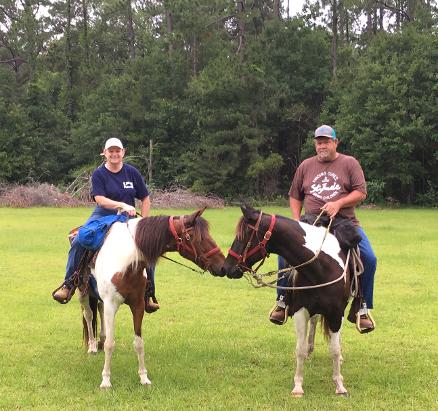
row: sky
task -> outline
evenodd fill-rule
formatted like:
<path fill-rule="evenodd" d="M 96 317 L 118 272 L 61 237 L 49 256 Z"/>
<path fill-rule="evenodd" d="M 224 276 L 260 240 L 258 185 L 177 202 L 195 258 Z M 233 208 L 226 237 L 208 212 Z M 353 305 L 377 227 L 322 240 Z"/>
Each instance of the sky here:
<path fill-rule="evenodd" d="M 300 12 L 301 12 L 304 2 L 304 0 L 282 0 L 282 3 L 285 10 L 287 9 L 288 3 L 289 5 L 289 12 L 290 16 L 293 16 Z"/>

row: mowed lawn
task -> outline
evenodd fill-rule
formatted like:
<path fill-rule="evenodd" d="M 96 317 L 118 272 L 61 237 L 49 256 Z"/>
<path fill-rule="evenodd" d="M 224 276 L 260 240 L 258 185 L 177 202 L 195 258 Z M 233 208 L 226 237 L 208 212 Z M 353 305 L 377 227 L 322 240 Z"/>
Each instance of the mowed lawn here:
<path fill-rule="evenodd" d="M 88 357 L 81 340 L 82 332 L 81 314 L 77 297 L 64 306 L 52 301 L 51 292 L 63 279 L 68 244 L 66 236 L 69 229 L 84 222 L 91 209 L 16 209 L 0 208 L 0 409 L 137 410 L 438 410 L 438 210 L 403 209 L 397 210 L 359 210 L 358 215 L 378 255 L 374 312 L 377 328 L 372 334 L 360 335 L 349 322 L 344 324 L 342 341 L 344 361 L 342 372 L 350 397 L 336 398 L 331 378 L 332 368 L 327 346 L 319 332 L 315 351 L 305 365 L 304 380 L 305 397 L 298 399 L 290 397 L 294 371 L 295 334 L 292 320 L 282 327 L 272 325 L 266 317 L 275 300 L 275 290 L 252 288 L 244 279 L 234 280 L 195 273 L 166 260 L 160 261 L 156 274 L 157 295 L 162 307 L 157 313 L 146 315 L 143 324 L 147 368 L 153 384 L 150 388 L 141 387 L 137 374 L 137 359 L 134 351 L 131 315 L 127 306 L 122 306 L 116 318 L 116 345 L 112 365 L 112 390 L 99 390 L 104 353 Z M 237 207 L 220 210 L 207 210 L 204 215 L 209 220 L 212 234 L 225 253 L 230 246 L 240 211 Z M 265 207 L 263 211 L 289 215 L 288 208 Z M 276 258 L 272 255 L 262 269 L 268 271 L 276 266 Z M 155 214 L 182 214 L 193 210 L 166 210 Z"/>

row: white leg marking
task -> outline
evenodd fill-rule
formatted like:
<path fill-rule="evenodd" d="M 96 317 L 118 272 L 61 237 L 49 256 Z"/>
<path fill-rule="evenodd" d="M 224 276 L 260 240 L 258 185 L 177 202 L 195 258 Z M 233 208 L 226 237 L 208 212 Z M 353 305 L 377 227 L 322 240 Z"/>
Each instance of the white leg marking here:
<path fill-rule="evenodd" d="M 334 333 L 330 331 L 330 335 L 329 350 L 332 357 L 333 363 L 333 381 L 336 385 L 336 389 L 335 393 L 338 395 L 342 395 L 346 396 L 348 393 L 343 384 L 343 377 L 340 371 L 342 359 L 341 351 L 340 336 L 340 329 L 338 332 Z"/>
<path fill-rule="evenodd" d="M 307 329 L 309 318 L 309 313 L 305 308 L 301 308 L 299 311 L 294 314 L 297 341 L 296 346 L 296 370 L 294 378 L 294 387 L 291 394 L 295 397 L 302 397 L 304 393 L 302 385 L 303 383 L 303 371 L 304 361 L 307 356 L 308 350 L 308 345 L 306 340 L 307 334 Z"/>
<path fill-rule="evenodd" d="M 136 335 L 134 338 L 134 348 L 137 354 L 139 366 L 138 372 L 140 379 L 141 384 L 144 385 L 150 385 L 152 384 L 147 375 L 147 371 L 145 367 L 144 356 L 144 343 L 143 339 L 139 336 Z"/>
<path fill-rule="evenodd" d="M 105 322 L 105 326 L 107 333 L 106 339 L 104 345 L 105 356 L 105 360 L 104 367 L 102 373 L 102 382 L 100 388 L 111 388 L 110 375 L 111 375 L 110 368 L 111 359 L 115 346 L 114 332 L 115 326 L 115 315 L 119 307 L 117 304 L 117 306 L 111 301 L 104 301 L 105 306 L 104 317 Z"/>

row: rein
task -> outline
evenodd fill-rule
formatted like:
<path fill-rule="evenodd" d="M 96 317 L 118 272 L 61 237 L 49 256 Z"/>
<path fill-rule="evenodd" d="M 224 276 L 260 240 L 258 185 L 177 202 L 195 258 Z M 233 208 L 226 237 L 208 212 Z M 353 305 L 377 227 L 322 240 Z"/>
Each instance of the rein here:
<path fill-rule="evenodd" d="M 315 285 L 307 286 L 280 286 L 273 284 L 279 280 L 277 279 L 267 283 L 262 280 L 262 277 L 270 275 L 277 273 L 288 271 L 294 272 L 294 277 L 297 272 L 296 267 L 300 267 L 298 266 L 292 267 L 277 271 L 272 271 L 261 275 L 251 271 L 251 276 L 246 276 L 247 279 L 254 288 L 258 288 L 267 287 L 284 290 L 303 290 L 320 288 L 328 286 L 338 282 L 343 279 L 346 283 L 346 273 L 348 269 L 348 265 L 350 257 L 350 250 L 348 250 L 347 257 L 344 269 L 341 275 L 337 278 L 333 280 L 328 282 Z M 256 279 L 257 284 L 253 283 L 252 279 Z M 285 278 L 282 276 L 280 279 Z M 306 264 L 302 264 L 301 266 Z"/>
<path fill-rule="evenodd" d="M 332 224 L 333 218 L 330 218 L 330 222 L 326 228 L 321 244 L 319 248 L 313 257 L 303 263 L 280 270 L 276 270 L 261 274 L 257 274 L 258 269 L 262 266 L 267 255 L 266 248 L 266 244 L 270 239 L 276 220 L 275 215 L 272 215 L 270 225 L 264 236 L 262 241 L 259 240 L 259 244 L 248 251 L 254 235 L 258 238 L 257 234 L 259 229 L 262 213 L 261 211 L 254 227 L 248 224 L 248 227 L 253 230 L 244 251 L 242 255 L 237 254 L 234 250 L 229 249 L 228 253 L 238 260 L 237 264 L 244 272 L 245 277 L 254 288 L 268 287 L 277 289 L 288 290 L 305 290 L 325 287 L 335 283 L 343 279 L 346 283 L 346 274 L 350 257 L 350 250 L 348 251 L 345 266 L 341 275 L 334 280 L 325 283 L 309 286 L 286 286 L 279 286 L 275 284 L 278 280 L 285 278 L 284 275 L 270 282 L 264 282 L 262 277 L 288 272 L 294 272 L 294 276 L 297 272 L 297 269 L 310 264 L 317 259 L 321 251 L 326 238 Z M 258 266 L 254 270 L 244 265 L 248 257 L 259 250 L 262 250 L 263 259 Z M 313 225 L 317 223 L 324 212 L 323 209 L 314 222 Z M 255 285 L 253 279 L 257 280 Z M 246 275 L 245 271 L 250 273 Z"/>
<path fill-rule="evenodd" d="M 194 272 L 201 274 L 205 274 L 205 273 L 207 270 L 202 271 L 189 266 L 182 263 L 166 256 L 164 254 L 161 258 L 167 259 L 168 260 L 174 263 L 182 266 L 189 269 Z"/>

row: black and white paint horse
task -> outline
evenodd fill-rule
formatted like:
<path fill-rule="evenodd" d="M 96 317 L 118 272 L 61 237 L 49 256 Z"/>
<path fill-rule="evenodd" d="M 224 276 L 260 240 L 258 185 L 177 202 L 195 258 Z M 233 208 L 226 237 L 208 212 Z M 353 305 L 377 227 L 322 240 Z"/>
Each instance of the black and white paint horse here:
<path fill-rule="evenodd" d="M 297 267 L 297 273 L 294 277 L 291 303 L 289 309 L 289 315 L 294 317 L 297 337 L 296 350 L 296 370 L 292 395 L 300 398 L 303 394 L 303 365 L 305 359 L 313 349 L 317 314 L 321 315 L 325 334 L 329 339 L 329 349 L 333 362 L 333 380 L 336 386 L 336 395 L 347 395 L 340 369 L 342 361 L 340 335 L 343 318 L 349 295 L 349 279 L 346 273 L 346 256 L 340 247 L 336 238 L 322 227 L 317 227 L 284 217 L 266 214 L 249 207 L 242 207 L 243 216 L 237 225 L 235 237 L 222 270 L 222 274 L 232 278 L 239 278 L 257 262 L 264 259 L 267 254 L 272 253 L 282 256 L 292 266 Z M 311 324 L 309 335 L 307 337 L 309 320 Z"/>

